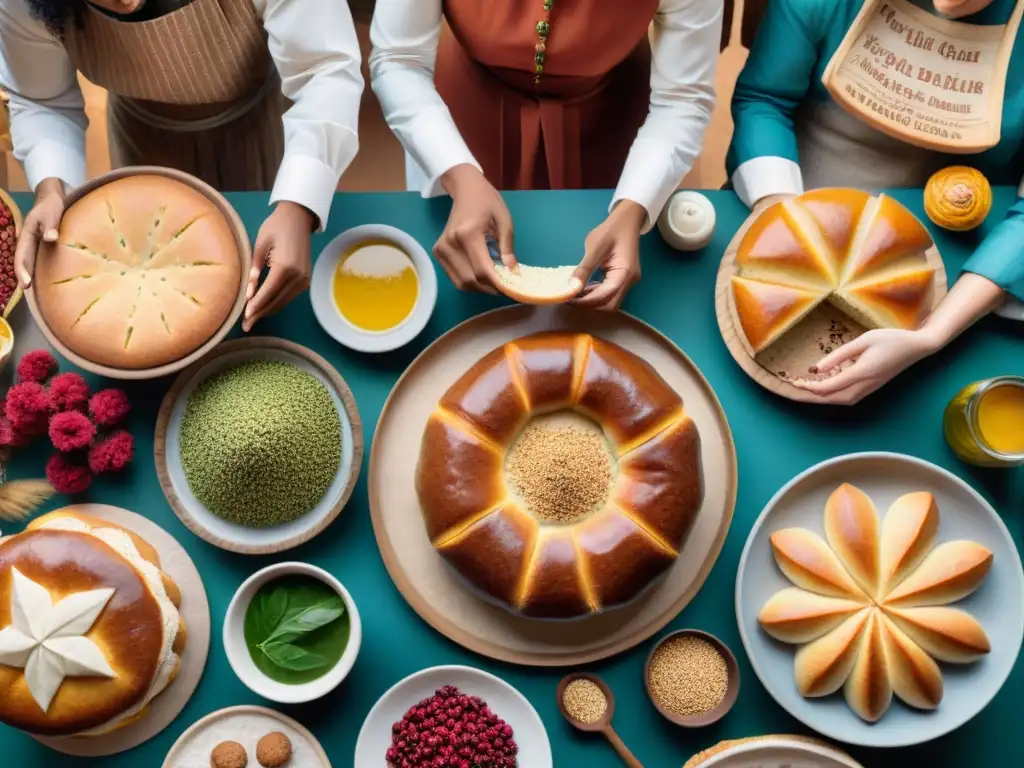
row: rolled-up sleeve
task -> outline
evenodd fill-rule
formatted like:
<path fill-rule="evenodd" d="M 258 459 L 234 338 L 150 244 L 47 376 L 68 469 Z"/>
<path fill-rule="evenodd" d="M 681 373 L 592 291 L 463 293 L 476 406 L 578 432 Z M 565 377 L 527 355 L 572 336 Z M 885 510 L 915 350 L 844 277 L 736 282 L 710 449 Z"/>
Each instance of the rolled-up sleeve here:
<path fill-rule="evenodd" d="M 32 190 L 46 178 L 58 178 L 71 187 L 79 185 L 86 179 L 85 135 L 88 122 L 75 68 L 62 44 L 39 21 L 32 17 L 24 0 L 5 0 L 0 6 L 0 86 L 9 96 L 11 135 L 15 157 L 23 166 Z"/>
<path fill-rule="evenodd" d="M 654 223 L 669 197 L 692 166 L 701 149 L 715 103 L 715 76 L 720 44 L 723 13 L 723 0 L 663 0 L 651 27 L 651 44 L 652 56 L 650 109 L 626 160 L 612 203 L 627 199 L 642 205 L 648 212 L 647 229 Z"/>
<path fill-rule="evenodd" d="M 425 173 L 426 181 L 420 191 L 425 198 L 445 193 L 439 181 L 443 174 L 457 165 L 468 164 L 480 170 L 480 166 L 467 146 L 434 84 L 434 74 L 443 16 L 443 0 L 377 0 L 371 28 L 372 51 L 369 62 L 371 86 L 378 98 L 386 121 L 406 151 Z"/>
<path fill-rule="evenodd" d="M 294 103 L 283 116 L 285 151 L 270 200 L 272 204 L 281 201 L 295 202 L 307 208 L 317 217 L 321 230 L 325 228 L 339 180 L 358 152 L 358 116 L 364 84 L 360 69 L 361 55 L 350 10 L 347 3 L 330 0 L 257 0 L 254 4 L 261 13 L 271 55 L 280 74 L 283 94 Z"/>
<path fill-rule="evenodd" d="M 964 266 L 964 271 L 977 274 L 988 279 L 1019 300 L 1024 301 L 1024 197 L 1019 196 L 1003 220 L 992 229 Z"/>
<path fill-rule="evenodd" d="M 807 97 L 818 61 L 823 22 L 821 8 L 826 4 L 818 0 L 771 0 L 735 89 L 732 104 L 734 133 L 727 157 L 727 169 L 736 192 L 746 205 L 751 206 L 764 197 L 777 194 L 800 194 L 803 190 L 794 120 L 796 112 Z"/>

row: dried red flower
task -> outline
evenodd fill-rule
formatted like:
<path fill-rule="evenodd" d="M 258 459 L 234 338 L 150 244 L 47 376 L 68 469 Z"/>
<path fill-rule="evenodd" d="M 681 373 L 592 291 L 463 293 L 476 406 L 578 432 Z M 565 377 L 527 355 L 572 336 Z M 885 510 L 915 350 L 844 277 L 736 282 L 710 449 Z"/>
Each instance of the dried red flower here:
<path fill-rule="evenodd" d="M 78 411 L 85 412 L 88 404 L 90 392 L 87 382 L 77 373 L 70 372 L 57 375 L 50 382 L 48 390 L 48 400 L 49 408 L 52 413 L 58 413 L 68 411 Z"/>
<path fill-rule="evenodd" d="M 51 456 L 46 465 L 46 477 L 55 490 L 60 493 L 69 494 L 74 494 L 83 492 L 91 486 L 93 477 L 88 467 L 76 456 L 57 452 Z"/>
<path fill-rule="evenodd" d="M 127 396 L 123 391 L 116 389 L 108 389 L 97 392 L 93 395 L 88 404 L 89 411 L 97 425 L 104 427 L 111 427 L 120 424 L 127 416 L 131 410 L 131 406 Z"/>
<path fill-rule="evenodd" d="M 93 473 L 97 474 L 121 471 L 132 460 L 134 451 L 134 441 L 132 435 L 123 430 L 111 434 L 98 442 L 90 450 L 88 456 L 89 467 Z"/>
<path fill-rule="evenodd" d="M 55 448 L 63 452 L 67 452 L 84 449 L 92 445 L 96 432 L 95 426 L 86 415 L 78 411 L 67 411 L 54 415 L 50 420 L 48 434 Z"/>
<path fill-rule="evenodd" d="M 43 383 L 58 370 L 58 362 L 48 350 L 39 349 L 26 353 L 19 362 L 17 368 L 17 374 L 18 380 L 23 382 L 28 381 L 39 383 Z"/>
<path fill-rule="evenodd" d="M 36 382 L 27 381 L 13 385 L 8 391 L 4 405 L 4 414 L 15 430 L 26 436 L 34 436 L 44 434 L 47 428 L 48 406 L 48 399 L 46 390 L 42 385 Z"/>

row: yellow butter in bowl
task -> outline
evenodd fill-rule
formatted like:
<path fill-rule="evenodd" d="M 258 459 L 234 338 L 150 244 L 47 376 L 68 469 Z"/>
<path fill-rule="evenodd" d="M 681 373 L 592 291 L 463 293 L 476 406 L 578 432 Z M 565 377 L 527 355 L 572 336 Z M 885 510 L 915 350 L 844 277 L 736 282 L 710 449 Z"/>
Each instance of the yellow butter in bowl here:
<path fill-rule="evenodd" d="M 371 332 L 387 331 L 401 325 L 412 313 L 419 295 L 419 279 L 411 257 L 395 244 L 385 241 L 366 241 L 353 246 L 339 259 L 333 278 L 333 298 L 339 312 L 345 320 L 358 329 Z"/>

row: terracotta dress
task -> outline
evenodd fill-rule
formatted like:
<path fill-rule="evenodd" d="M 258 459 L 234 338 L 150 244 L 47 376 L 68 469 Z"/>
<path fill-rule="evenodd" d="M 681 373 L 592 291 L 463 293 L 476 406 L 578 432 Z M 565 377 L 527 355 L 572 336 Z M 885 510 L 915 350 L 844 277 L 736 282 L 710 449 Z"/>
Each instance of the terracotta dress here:
<path fill-rule="evenodd" d="M 482 2 L 478 0 L 445 0 L 444 15 L 451 32 L 442 34 L 435 72 L 436 85 L 466 143 L 482 167 L 486 178 L 499 189 L 615 188 L 631 146 L 648 112 L 650 97 L 650 49 L 647 32 L 660 3 L 656 0 L 558 0 L 547 13 L 543 0 L 519 2 Z M 546 36 L 539 33 L 538 21 L 548 24 Z"/>
<path fill-rule="evenodd" d="M 63 43 L 72 61 L 87 79 L 109 92 L 109 136 L 113 166 L 152 164 L 174 167 L 196 175 L 216 188 L 226 190 L 271 189 L 284 152 L 282 115 L 286 107 L 277 72 L 269 52 L 264 29 L 250 0 L 147 0 L 145 18 L 117 18 L 86 3 L 81 24 L 68 23 Z"/>

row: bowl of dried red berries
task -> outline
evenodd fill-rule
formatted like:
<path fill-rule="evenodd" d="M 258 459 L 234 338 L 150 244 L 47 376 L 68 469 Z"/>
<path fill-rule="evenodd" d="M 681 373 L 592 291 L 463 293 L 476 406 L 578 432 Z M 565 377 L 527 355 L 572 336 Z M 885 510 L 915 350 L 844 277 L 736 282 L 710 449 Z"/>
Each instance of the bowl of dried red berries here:
<path fill-rule="evenodd" d="M 409 676 L 388 690 L 371 710 L 360 731 L 355 752 L 355 766 L 383 765 L 387 768 L 553 768 L 553 759 L 547 733 L 536 711 L 517 690 L 499 678 L 474 668 L 459 666 L 445 666 L 428 669 Z"/>
<path fill-rule="evenodd" d="M 14 260 L 16 245 L 22 222 L 21 212 L 9 194 L 0 188 L 0 316 L 6 317 L 18 302 L 21 296 L 14 267 Z"/>

